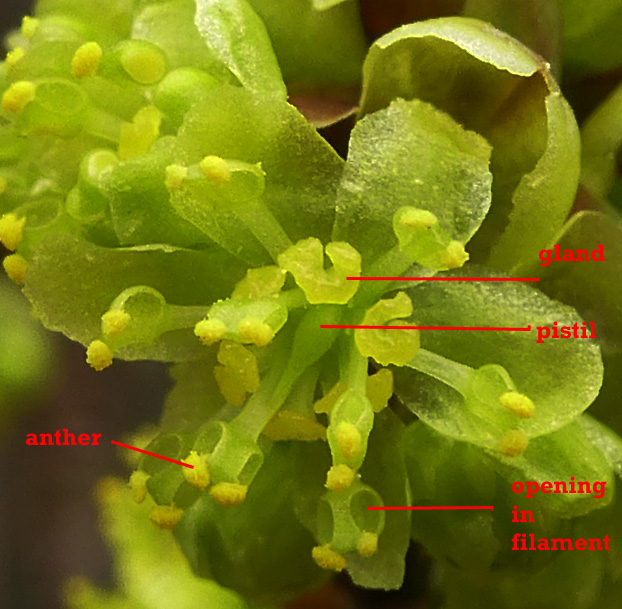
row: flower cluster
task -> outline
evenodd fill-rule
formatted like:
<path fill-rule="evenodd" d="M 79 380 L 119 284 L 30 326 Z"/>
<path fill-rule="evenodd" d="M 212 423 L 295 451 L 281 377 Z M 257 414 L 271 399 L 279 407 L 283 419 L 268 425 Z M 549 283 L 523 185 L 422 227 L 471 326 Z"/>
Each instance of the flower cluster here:
<path fill-rule="evenodd" d="M 264 23 L 246 0 L 148 1 L 41 0 L 34 18 L 26 18 L 1 69 L 0 240 L 13 254 L 3 261 L 8 275 L 20 284 L 44 325 L 86 345 L 87 362 L 99 372 L 118 359 L 171 361 L 175 385 L 167 400 L 159 431 L 147 450 L 192 464 L 192 470 L 146 456 L 129 482 L 136 500 L 153 499 L 152 521 L 173 531 L 195 572 L 242 593 L 257 603 L 280 603 L 345 568 L 359 586 L 399 588 L 411 535 L 457 572 L 455 581 L 485 569 L 511 579 L 512 569 L 558 569 L 553 556 L 526 562 L 508 551 L 511 480 L 569 476 L 613 482 L 613 467 L 601 447 L 606 431 L 582 414 L 598 394 L 603 372 L 599 347 L 592 341 L 535 343 L 536 325 L 582 323 L 576 311 L 523 284 L 495 282 L 402 281 L 399 277 L 504 277 L 520 271 L 559 233 L 571 206 L 580 174 L 577 124 L 546 63 L 515 40 L 479 20 L 447 17 L 397 29 L 374 43 L 365 60 L 363 97 L 345 161 L 287 99 L 286 87 Z M 614 503 L 612 495 L 600 500 L 582 496 L 537 499 L 537 527 L 548 531 L 591 526 L 588 514 Z M 417 503 L 453 504 L 476 495 L 482 504 L 496 504 L 494 515 L 447 515 L 431 524 L 427 517 L 366 508 Z M 399 330 L 407 326 L 533 326 L 533 332 L 466 332 Z M 339 329 L 320 326 L 391 326 L 396 329 Z M 361 281 L 350 277 L 391 277 L 384 281 Z"/>

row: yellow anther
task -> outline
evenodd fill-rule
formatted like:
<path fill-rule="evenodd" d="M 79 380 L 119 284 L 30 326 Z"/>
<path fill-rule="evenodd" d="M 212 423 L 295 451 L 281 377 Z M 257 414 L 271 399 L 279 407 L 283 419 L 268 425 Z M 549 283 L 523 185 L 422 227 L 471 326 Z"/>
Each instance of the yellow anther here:
<path fill-rule="evenodd" d="M 6 179 L 2 177 L 0 177 L 0 195 L 4 194 L 5 193 L 8 186 L 8 183 Z"/>
<path fill-rule="evenodd" d="M 121 64 L 129 76 L 136 82 L 140 84 L 147 85 L 155 84 L 165 76 L 166 72 L 166 59 L 163 53 L 159 49 L 149 46 L 135 45 L 137 46 L 131 46 L 124 51 L 121 58 Z"/>
<path fill-rule="evenodd" d="M 433 213 L 426 210 L 418 209 L 413 207 L 409 207 L 404 210 L 399 219 L 400 222 L 403 226 L 412 230 L 429 230 L 438 224 L 438 218 Z"/>
<path fill-rule="evenodd" d="M 326 439 L 326 428 L 315 419 L 315 417 L 298 412 L 287 410 L 281 410 L 271 419 L 263 430 L 263 434 L 272 440 L 277 441 L 285 441 L 292 440 L 309 442 Z"/>
<path fill-rule="evenodd" d="M 221 320 L 215 319 L 206 319 L 197 323 L 194 329 L 194 334 L 201 340 L 204 345 L 209 346 L 223 339 L 227 333 L 227 327 Z"/>
<path fill-rule="evenodd" d="M 9 52 L 6 57 L 6 65 L 8 72 L 25 56 L 25 50 L 21 47 L 17 47 Z"/>
<path fill-rule="evenodd" d="M 9 213 L 0 217 L 0 241 L 9 251 L 15 251 L 19 246 L 23 237 L 24 228 L 26 221 L 26 217 L 18 218 L 14 213 Z"/>
<path fill-rule="evenodd" d="M 358 429 L 351 423 L 342 422 L 338 424 L 336 435 L 338 447 L 341 454 L 347 459 L 353 459 L 360 455 L 362 448 L 362 438 Z"/>
<path fill-rule="evenodd" d="M 210 496 L 218 503 L 227 507 L 232 507 L 241 504 L 246 498 L 248 487 L 237 483 L 233 483 L 221 482 L 210 488 Z"/>
<path fill-rule="evenodd" d="M 325 486 L 330 490 L 338 492 L 344 491 L 350 487 L 354 481 L 356 475 L 354 470 L 345 464 L 333 465 L 328 472 Z"/>
<path fill-rule="evenodd" d="M 96 340 L 91 342 L 87 349 L 87 356 L 86 360 L 89 365 L 97 371 L 101 371 L 113 364 L 113 353 L 110 347 L 100 340 Z"/>
<path fill-rule="evenodd" d="M 238 326 L 237 330 L 243 342 L 252 343 L 259 347 L 265 346 L 271 342 L 274 337 L 274 332 L 270 326 L 266 323 L 251 319 L 241 320 Z"/>
<path fill-rule="evenodd" d="M 515 457 L 524 452 L 528 445 L 528 439 L 522 430 L 512 430 L 503 437 L 499 443 L 498 448 L 499 452 L 504 455 L 510 457 Z"/>
<path fill-rule="evenodd" d="M 3 266 L 7 274 L 11 280 L 20 285 L 24 283 L 25 276 L 28 266 L 27 260 L 19 254 L 14 254 L 6 257 L 3 261 Z"/>
<path fill-rule="evenodd" d="M 388 401 L 391 397 L 393 393 L 393 376 L 391 370 L 387 368 L 381 368 L 376 374 L 368 377 L 366 389 L 367 396 L 373 407 L 375 412 L 380 412 L 388 405 Z"/>
<path fill-rule="evenodd" d="M 161 528 L 166 529 L 173 529 L 181 520 L 184 514 L 184 511 L 173 504 L 169 506 L 159 505 L 153 507 L 150 516 L 152 522 Z"/>
<path fill-rule="evenodd" d="M 147 482 L 150 478 L 149 474 L 141 470 L 137 470 L 132 473 L 129 480 L 129 485 L 134 501 L 140 504 L 146 499 L 148 493 Z"/>
<path fill-rule="evenodd" d="M 339 572 L 343 570 L 347 567 L 347 562 L 344 556 L 341 554 L 332 550 L 330 544 L 324 544 L 326 545 L 314 547 L 312 551 L 312 559 L 322 568 L 328 570 L 333 570 Z"/>
<path fill-rule="evenodd" d="M 182 468 L 185 480 L 195 487 L 202 490 L 209 486 L 210 482 L 210 475 L 205 456 L 193 451 L 192 451 L 185 460 L 185 463 L 193 466 L 193 469 L 185 467 Z"/>
<path fill-rule="evenodd" d="M 166 176 L 165 183 L 168 190 L 170 192 L 181 190 L 184 188 L 184 183 L 188 174 L 188 168 L 181 165 L 174 164 L 166 167 Z"/>
<path fill-rule="evenodd" d="M 370 532 L 365 531 L 362 535 L 357 545 L 357 551 L 361 556 L 365 557 L 369 557 L 373 556 L 376 552 L 378 548 L 378 538 L 377 534 Z"/>
<path fill-rule="evenodd" d="M 29 16 L 25 16 L 22 21 L 21 32 L 24 38 L 31 39 L 39 28 L 40 23 L 38 19 Z"/>
<path fill-rule="evenodd" d="M 72 60 L 72 72 L 73 76 L 80 79 L 88 76 L 92 76 L 97 73 L 103 53 L 101 46 L 95 42 L 87 42 L 78 48 L 75 53 Z"/>
<path fill-rule="evenodd" d="M 455 241 L 451 241 L 445 250 L 440 255 L 440 260 L 444 269 L 453 269 L 462 267 L 469 259 L 469 255 L 466 251 L 462 243 Z"/>
<path fill-rule="evenodd" d="M 115 337 L 127 327 L 131 320 L 131 316 L 126 312 L 122 310 L 110 310 L 101 317 L 101 327 L 102 333 L 105 337 L 110 339 Z"/>
<path fill-rule="evenodd" d="M 34 100 L 36 88 L 33 82 L 27 81 L 18 81 L 10 86 L 3 94 L 1 103 L 3 111 L 13 113 L 21 113 L 28 104 Z"/>
<path fill-rule="evenodd" d="M 198 164 L 204 176 L 214 183 L 220 185 L 222 185 L 230 181 L 231 177 L 231 171 L 226 161 L 220 157 L 216 156 L 207 156 Z"/>
<path fill-rule="evenodd" d="M 124 484 L 120 479 L 112 476 L 107 476 L 97 482 L 94 491 L 95 500 L 101 505 L 112 505 L 118 500 L 123 490 Z"/>
<path fill-rule="evenodd" d="M 522 419 L 527 419 L 533 417 L 535 410 L 535 406 L 532 400 L 526 396 L 516 391 L 509 391 L 500 396 L 500 402 L 508 411 Z"/>

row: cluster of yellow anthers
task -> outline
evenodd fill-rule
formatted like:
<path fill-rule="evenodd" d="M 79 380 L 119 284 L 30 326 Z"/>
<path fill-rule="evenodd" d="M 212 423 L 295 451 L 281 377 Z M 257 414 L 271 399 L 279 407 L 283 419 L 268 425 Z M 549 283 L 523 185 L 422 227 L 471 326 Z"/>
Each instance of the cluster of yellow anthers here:
<path fill-rule="evenodd" d="M 26 221 L 25 217 L 18 218 L 15 214 L 9 213 L 0 217 L 0 242 L 10 251 L 15 251 L 19 246 L 22 240 L 24 228 Z M 18 254 L 11 254 L 4 259 L 3 264 L 5 270 L 7 274 L 12 280 L 18 284 L 23 284 L 28 265 L 26 259 Z M 6 188 L 6 181 L 0 182 L 0 192 Z"/>
<path fill-rule="evenodd" d="M 245 485 L 234 483 L 221 482 L 210 486 L 211 481 L 210 474 L 206 459 L 207 455 L 200 454 L 192 450 L 184 462 L 193 468 L 183 467 L 183 474 L 186 481 L 199 490 L 204 490 L 210 487 L 210 496 L 218 503 L 226 507 L 238 505 L 244 501 L 248 490 Z M 172 529 L 182 518 L 185 511 L 174 504 L 153 506 L 151 517 L 152 521 L 161 528 Z M 150 478 L 149 474 L 141 470 L 137 470 L 132 473 L 129 484 L 134 500 L 138 503 L 142 503 L 146 498 L 148 494 L 147 484 Z"/>
<path fill-rule="evenodd" d="M 71 74 L 78 80 L 97 75 L 101 66 L 107 59 L 109 63 L 118 63 L 129 77 L 136 83 L 147 86 L 157 83 L 165 76 L 167 67 L 166 57 L 158 47 L 147 42 L 130 40 L 120 49 L 114 49 L 105 52 L 97 42 L 91 41 L 84 44 L 76 50 L 71 62 Z M 146 153 L 159 136 L 162 114 L 156 106 L 148 105 L 138 111 L 131 122 L 126 122 L 119 118 L 108 115 L 99 116 L 93 107 L 90 111 L 89 125 L 101 128 L 105 125 L 112 126 L 112 131 L 105 134 L 110 139 L 118 142 L 118 157 L 122 160 L 133 158 Z M 16 115 L 23 113 L 27 106 L 37 99 L 39 85 L 45 89 L 46 85 L 28 80 L 21 80 L 11 84 L 3 94 L 0 105 L 5 112 Z M 18 62 L 25 56 L 26 52 L 21 46 L 7 54 L 6 65 L 9 75 Z M 39 25 L 36 19 L 25 20 L 22 29 L 22 35 L 27 39 L 31 38 Z"/>
<path fill-rule="evenodd" d="M 535 406 L 532 400 L 528 397 L 516 391 L 510 391 L 500 395 L 500 401 L 503 407 L 520 419 L 529 419 L 533 417 L 535 413 Z M 524 452 L 528 445 L 528 439 L 524 432 L 518 428 L 507 433 L 501 440 L 498 446 L 499 453 L 509 457 L 515 457 Z"/>

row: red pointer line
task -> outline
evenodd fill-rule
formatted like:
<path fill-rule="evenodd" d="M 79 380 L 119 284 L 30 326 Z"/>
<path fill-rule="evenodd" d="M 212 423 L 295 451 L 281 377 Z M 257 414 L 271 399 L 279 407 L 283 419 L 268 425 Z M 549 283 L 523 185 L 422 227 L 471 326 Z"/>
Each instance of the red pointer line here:
<path fill-rule="evenodd" d="M 468 278 L 454 277 L 347 277 L 347 280 L 376 280 L 399 281 L 540 281 L 540 278 L 486 278 L 472 277 Z"/>
<path fill-rule="evenodd" d="M 194 470 L 194 466 L 186 463 L 165 457 L 151 452 L 128 445 L 118 442 L 111 440 L 111 443 L 129 449 L 170 462 L 184 466 Z"/>
<path fill-rule="evenodd" d="M 471 330 L 494 331 L 531 331 L 531 325 L 525 328 L 501 327 L 452 327 L 430 326 L 385 326 L 363 325 L 321 325 L 320 328 L 339 329 L 385 329 L 394 330 L 398 329 L 405 330 Z"/>
<path fill-rule="evenodd" d="M 488 509 L 494 511 L 494 506 L 423 506 L 419 507 L 411 506 L 404 507 L 368 507 L 367 510 L 471 510 Z"/>

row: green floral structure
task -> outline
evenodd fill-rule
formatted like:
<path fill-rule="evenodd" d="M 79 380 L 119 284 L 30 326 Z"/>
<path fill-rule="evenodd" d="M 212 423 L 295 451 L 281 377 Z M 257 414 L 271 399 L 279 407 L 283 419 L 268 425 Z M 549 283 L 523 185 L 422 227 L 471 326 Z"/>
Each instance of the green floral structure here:
<path fill-rule="evenodd" d="M 557 608 L 561 593 L 568 608 L 615 607 L 621 585 L 622 513 L 614 482 L 622 463 L 622 441 L 611 428 L 584 413 L 598 395 L 603 381 L 602 347 L 616 352 L 619 308 L 600 309 L 585 321 L 597 321 L 599 339 L 537 341 L 537 327 L 582 325 L 590 288 L 605 296 L 618 287 L 588 263 L 541 270 L 539 250 L 607 232 L 606 260 L 621 259 L 613 208 L 568 219 L 580 180 L 604 206 L 616 178 L 612 159 L 622 137 L 601 138 L 603 131 L 620 133 L 620 93 L 587 122 L 582 160 L 578 124 L 555 79 L 559 68 L 478 16 L 522 36 L 491 16 L 491 2 L 469 3 L 465 14 L 405 24 L 367 45 L 356 2 L 244 0 L 39 0 L 35 13 L 9 39 L 10 52 L 0 69 L 0 240 L 11 253 L 3 262 L 45 326 L 85 345 L 87 363 L 102 371 L 117 359 L 169 361 L 175 385 L 166 401 L 158 433 L 146 450 L 194 465 L 192 469 L 144 456 L 130 479 L 131 494 L 152 504 L 150 511 L 118 499 L 106 508 L 126 549 L 135 529 L 140 593 L 131 600 L 75 585 L 71 602 L 78 607 L 156 607 L 160 601 L 147 595 L 148 552 L 139 553 L 144 519 L 171 530 L 195 575 L 214 581 L 179 584 L 187 607 L 279 607 L 344 569 L 357 586 L 390 590 L 403 585 L 406 551 L 413 538 L 440 564 L 441 607 Z M 288 89 L 358 86 L 363 89 L 345 160 L 288 99 Z M 513 552 L 510 539 L 518 531 L 548 537 L 611 537 L 610 552 Z M 570 480 L 606 481 L 606 494 L 551 494 L 525 499 L 511 490 L 513 481 Z M 367 510 L 405 505 L 495 505 L 494 511 L 422 512 Z M 499 279 L 541 275 L 543 290 L 518 282 L 407 281 L 403 277 Z M 412 330 L 401 326 L 531 328 L 527 331 Z M 532 511 L 536 522 L 520 530 L 511 520 L 514 506 Z M 569 44 L 576 71 L 581 68 L 580 44 Z M 177 555 L 173 572 L 192 579 Z M 573 42 L 588 34 L 574 29 L 566 35 Z M 333 326 L 390 326 L 396 329 L 338 328 Z M 587 222 L 606 227 L 581 233 Z"/>

